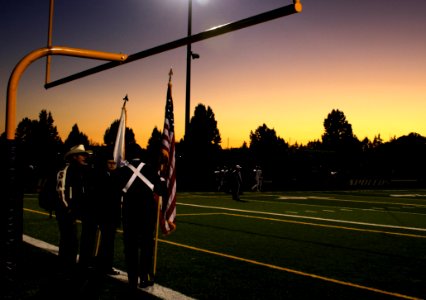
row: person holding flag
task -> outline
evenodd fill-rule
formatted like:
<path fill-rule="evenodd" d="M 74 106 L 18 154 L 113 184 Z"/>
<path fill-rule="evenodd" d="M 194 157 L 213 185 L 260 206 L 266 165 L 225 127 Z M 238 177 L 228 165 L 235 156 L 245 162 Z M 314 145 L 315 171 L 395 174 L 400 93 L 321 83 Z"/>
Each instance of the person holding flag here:
<path fill-rule="evenodd" d="M 122 218 L 123 232 L 124 250 L 128 276 L 128 281 L 131 291 L 136 291 L 139 282 L 139 287 L 143 288 L 154 285 L 154 256 L 155 238 L 157 219 L 157 205 L 156 198 L 163 193 L 163 185 L 159 175 L 155 168 L 144 162 L 140 148 L 135 144 L 131 144 L 125 153 L 129 160 L 124 162 L 124 166 L 118 169 L 117 172 L 120 190 L 122 194 Z"/>

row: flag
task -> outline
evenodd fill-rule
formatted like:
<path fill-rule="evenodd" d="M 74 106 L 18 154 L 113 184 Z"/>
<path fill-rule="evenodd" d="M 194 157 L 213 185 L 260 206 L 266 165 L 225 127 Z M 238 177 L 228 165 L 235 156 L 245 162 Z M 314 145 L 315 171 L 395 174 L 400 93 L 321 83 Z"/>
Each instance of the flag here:
<path fill-rule="evenodd" d="M 126 118 L 126 110 L 125 105 L 123 105 L 119 122 L 119 124 L 116 138 L 113 153 L 113 158 L 116 163 L 118 167 L 122 166 L 125 159 L 125 140 Z"/>
<path fill-rule="evenodd" d="M 162 210 L 161 208 L 162 216 L 160 216 L 161 227 L 164 234 L 170 234 L 176 227 L 175 221 L 176 215 L 176 181 L 175 158 L 175 143 L 174 120 L 172 93 L 171 91 L 172 87 L 171 81 L 169 79 L 165 111 L 165 118 L 162 136 L 162 143 L 161 147 L 163 158 L 163 165 L 160 172 L 161 177 L 165 180 L 167 189 L 167 197 L 163 201 Z"/>

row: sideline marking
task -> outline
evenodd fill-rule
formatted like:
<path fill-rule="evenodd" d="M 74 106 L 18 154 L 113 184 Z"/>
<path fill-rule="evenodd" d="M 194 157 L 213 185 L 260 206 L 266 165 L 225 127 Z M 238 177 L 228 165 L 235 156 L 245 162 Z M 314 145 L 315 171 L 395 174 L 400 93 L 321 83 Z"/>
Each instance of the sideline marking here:
<path fill-rule="evenodd" d="M 189 214 L 179 214 L 179 216 L 194 216 L 215 215 L 219 215 L 234 216 L 238 217 L 264 220 L 273 221 L 285 223 L 299 224 L 304 225 L 331 228 L 341 229 L 348 230 L 365 232 L 385 234 L 400 236 L 416 238 L 426 238 L 426 236 L 422 235 L 394 232 L 379 230 L 367 229 L 350 227 L 334 225 L 321 224 L 317 223 L 312 223 L 300 221 L 287 220 L 274 218 L 265 217 L 239 214 L 229 213 L 223 212 L 225 213 L 211 213 Z M 162 241 L 164 240 L 158 239 Z"/>
<path fill-rule="evenodd" d="M 415 231 L 426 232 L 426 228 L 409 227 L 392 225 L 380 224 L 361 222 L 349 221 L 345 220 L 331 219 L 315 217 L 304 216 L 296 215 L 298 216 L 287 214 L 267 212 L 237 209 L 227 208 L 214 206 L 210 206 L 191 204 L 181 202 L 179 205 L 190 206 L 194 207 L 209 208 L 228 211 L 242 212 L 247 213 L 262 214 L 267 215 L 280 216 L 294 218 L 298 218 L 325 221 L 331 222 L 342 223 L 361 225 L 377 227 L 389 228 L 400 229 L 411 230 Z"/>
<path fill-rule="evenodd" d="M 155 283 L 154 282 L 154 286 L 145 288 L 137 288 L 147 293 L 151 294 L 161 299 L 170 300 L 194 300 L 194 298 L 189 297 L 183 294 Z M 27 235 L 23 235 L 23 241 L 31 245 L 44 250 L 57 256 L 59 251 L 57 246 L 48 243 L 41 240 L 39 240 Z M 118 275 L 107 275 L 113 278 L 117 279 L 125 283 L 128 283 L 127 273 L 121 270 L 117 270 L 121 273 Z"/>
<path fill-rule="evenodd" d="M 410 237 L 417 238 L 426 238 L 426 236 L 421 235 L 401 233 L 385 231 L 368 229 L 355 228 L 351 227 L 332 225 L 313 223 L 304 222 L 300 221 L 295 221 L 272 218 L 269 218 L 257 216 L 253 216 L 236 214 L 227 213 L 223 213 L 223 215 L 238 216 L 236 217 L 250 218 L 266 220 L 281 222 L 288 223 L 299 224 L 303 225 L 323 227 L 330 228 L 334 228 L 348 230 L 366 232 L 375 233 L 379 233 L 393 235 Z"/>
<path fill-rule="evenodd" d="M 406 197 L 425 197 L 426 195 L 422 194 L 390 194 L 390 197 L 403 197 L 401 198 Z"/>
<path fill-rule="evenodd" d="M 330 206 L 318 204 L 297 203 L 295 202 L 279 202 L 273 201 L 253 200 L 249 200 L 249 202 L 271 203 L 276 204 L 281 204 L 281 203 L 299 206 L 305 206 L 310 207 L 308 206 L 319 207 L 330 207 Z M 396 208 L 399 210 L 391 213 L 405 214 L 426 215 L 423 213 L 421 213 L 405 212 L 401 210 L 405 209 L 413 209 L 418 207 L 414 204 L 406 204 L 412 206 L 406 206 L 401 204 L 402 206 Z M 384 213 L 388 213 L 389 211 L 383 209 L 363 208 L 354 208 L 347 207 L 343 208 L 339 208 L 342 210 L 346 209 L 350 209 L 350 211 L 355 210 L 380 212 Z M 340 201 L 344 201 L 348 202 L 353 200 L 342 200 L 334 199 L 333 200 Z M 361 202 L 359 201 L 353 201 L 356 202 Z"/>
<path fill-rule="evenodd" d="M 337 202 L 345 202 L 360 203 L 375 204 L 396 205 L 415 207 L 426 207 L 426 205 L 421 204 L 409 203 L 390 202 L 378 201 L 371 201 L 355 200 L 351 199 L 351 200 L 340 199 L 332 197 L 328 198 L 324 197 L 312 197 L 308 196 L 303 199 L 302 198 L 302 197 L 295 199 L 295 197 L 278 197 L 279 200 L 308 200 L 308 199 L 317 200 L 327 200 Z M 255 202 L 260 202 L 277 203 L 281 203 L 279 202 L 268 200 L 266 201 L 262 200 L 250 200 L 248 201 Z M 291 203 L 294 204 L 298 204 L 296 203 Z M 423 199 L 418 199 L 421 200 Z M 288 202 L 283 202 L 286 203 Z"/>
<path fill-rule="evenodd" d="M 375 288 L 360 285 L 331 278 L 326 277 L 318 275 L 307 273 L 300 271 L 261 262 L 249 259 L 247 259 L 231 255 L 200 248 L 195 247 L 174 242 L 170 241 L 163 240 L 163 242 L 176 246 L 219 256 L 239 261 L 246 262 L 253 264 L 277 270 L 283 271 L 294 274 L 321 280 L 338 284 L 353 287 L 378 293 L 397 297 L 405 299 L 417 300 L 421 300 L 421 298 L 386 291 Z"/>
<path fill-rule="evenodd" d="M 339 280 L 327 277 L 309 273 L 261 262 L 232 255 L 204 249 L 166 240 L 159 239 L 161 242 L 188 249 L 231 259 L 269 268 L 316 279 L 361 289 L 405 299 L 418 300 L 422 300 L 422 298 L 391 292 L 357 284 Z M 149 287 L 141 290 L 163 299 L 172 300 L 176 299 L 181 300 L 190 300 L 194 299 L 173 290 L 166 288 L 155 283 L 153 287 Z M 251 211 L 232 209 L 228 209 L 217 207 L 206 206 L 187 204 L 182 205 L 211 208 L 216 208 L 224 210 L 247 212 L 253 212 Z M 37 241 L 42 245 L 49 245 L 48 248 L 50 247 L 57 250 L 58 247 L 36 239 L 24 235 L 24 242 L 27 239 Z M 122 274 L 112 277 L 127 283 L 126 272 L 119 270 Z M 33 212 L 47 215 L 49 214 L 29 209 L 23 209 Z M 282 220 L 276 219 L 283 222 L 305 223 L 305 222 Z M 318 224 L 314 224 L 317 226 L 333 227 L 332 225 Z M 243 217 L 252 218 L 263 218 L 261 217 L 240 215 Z M 308 217 L 301 217 L 304 218 L 326 220 L 328 219 Z M 279 215 L 283 215 L 285 214 L 267 213 L 265 214 Z M 329 221 L 344 222 L 340 220 L 331 220 Z M 378 224 L 370 224 L 373 225 L 382 226 Z M 347 222 L 349 223 L 357 223 L 359 222 Z M 40 248 L 44 249 L 36 245 L 33 245 Z M 292 217 L 299 217 L 297 216 L 289 216 Z M 362 224 L 369 224 L 367 223 L 359 223 Z M 306 224 L 311 225 L 310 223 L 306 223 Z M 396 226 L 390 226 L 393 227 L 400 227 Z M 122 232 L 120 229 L 118 232 Z M 339 226 L 334 226 L 339 228 Z"/>

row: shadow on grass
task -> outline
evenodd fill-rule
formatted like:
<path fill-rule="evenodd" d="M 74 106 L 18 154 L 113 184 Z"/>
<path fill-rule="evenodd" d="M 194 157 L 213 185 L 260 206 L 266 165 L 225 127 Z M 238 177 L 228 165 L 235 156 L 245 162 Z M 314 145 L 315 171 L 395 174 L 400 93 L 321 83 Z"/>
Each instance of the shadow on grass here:
<path fill-rule="evenodd" d="M 102 275 L 95 272 L 77 273 L 71 276 L 65 276 L 58 271 L 58 257 L 52 254 L 23 242 L 22 251 L 22 255 L 18 267 L 18 274 L 16 282 L 10 282 L 7 286 L 1 299 L 102 299 L 107 300 L 118 299 L 159 299 L 151 295 L 140 290 L 130 291 L 127 284 L 111 277 Z"/>

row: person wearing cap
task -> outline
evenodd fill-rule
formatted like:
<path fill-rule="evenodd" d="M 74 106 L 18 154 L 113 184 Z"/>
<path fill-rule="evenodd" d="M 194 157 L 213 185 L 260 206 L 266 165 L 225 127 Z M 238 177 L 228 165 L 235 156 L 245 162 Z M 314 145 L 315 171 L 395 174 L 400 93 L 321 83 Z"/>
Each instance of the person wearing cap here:
<path fill-rule="evenodd" d="M 65 272 L 70 272 L 71 276 L 76 270 L 76 266 L 79 243 L 78 239 L 77 220 L 82 220 L 82 225 L 80 255 L 79 262 L 84 264 L 88 263 L 92 237 L 95 240 L 90 224 L 91 222 L 91 214 L 90 195 L 91 188 L 90 167 L 86 161 L 87 158 L 92 152 L 85 149 L 84 145 L 76 145 L 69 150 L 64 157 L 67 163 L 66 168 L 58 173 L 57 190 L 60 196 L 60 200 L 57 206 L 56 213 L 60 235 L 59 250 L 59 257 Z"/>

